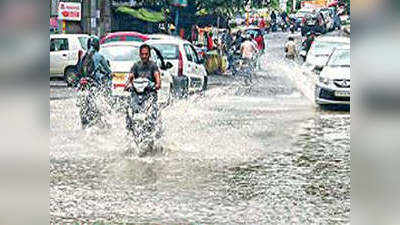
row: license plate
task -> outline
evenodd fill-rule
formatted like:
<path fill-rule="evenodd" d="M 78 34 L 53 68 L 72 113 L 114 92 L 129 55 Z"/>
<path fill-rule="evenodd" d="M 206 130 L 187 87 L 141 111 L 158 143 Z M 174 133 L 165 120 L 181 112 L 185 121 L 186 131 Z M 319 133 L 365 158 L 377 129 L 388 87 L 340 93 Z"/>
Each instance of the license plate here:
<path fill-rule="evenodd" d="M 126 74 L 124 73 L 114 73 L 113 77 L 113 81 L 117 83 L 124 83 L 126 79 Z"/>
<path fill-rule="evenodd" d="M 350 97 L 351 94 L 350 91 L 335 91 L 335 96 L 340 97 Z"/>
<path fill-rule="evenodd" d="M 124 91 L 124 88 L 120 87 L 119 87 L 112 89 L 112 96 L 119 97 L 128 97 L 130 96 L 130 92 Z"/>

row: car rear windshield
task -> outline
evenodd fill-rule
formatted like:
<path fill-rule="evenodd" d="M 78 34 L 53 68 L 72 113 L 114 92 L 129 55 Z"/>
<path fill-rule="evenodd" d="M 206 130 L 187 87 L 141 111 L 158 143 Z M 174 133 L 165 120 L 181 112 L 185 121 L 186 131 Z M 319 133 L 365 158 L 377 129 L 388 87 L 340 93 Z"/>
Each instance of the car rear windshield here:
<path fill-rule="evenodd" d="M 105 47 L 101 48 L 100 53 L 106 58 L 111 61 L 131 61 L 135 62 L 139 60 L 140 60 L 138 47 L 130 46 L 108 46 L 110 47 Z"/>
<path fill-rule="evenodd" d="M 153 44 L 153 46 L 159 50 L 164 59 L 178 59 L 179 50 L 177 45 L 171 44 Z"/>
<path fill-rule="evenodd" d="M 87 50 L 87 42 L 89 38 L 87 37 L 78 37 L 80 43 L 82 48 L 85 50 Z"/>
<path fill-rule="evenodd" d="M 118 41 L 129 41 L 140 42 L 144 42 L 141 38 L 134 36 L 124 35 L 120 35 L 122 36 L 115 36 L 109 37 L 105 39 L 104 43 L 108 43 Z"/>
<path fill-rule="evenodd" d="M 344 50 L 336 50 L 332 55 L 330 60 L 328 64 L 330 66 L 350 66 L 350 50 L 348 49 Z"/>

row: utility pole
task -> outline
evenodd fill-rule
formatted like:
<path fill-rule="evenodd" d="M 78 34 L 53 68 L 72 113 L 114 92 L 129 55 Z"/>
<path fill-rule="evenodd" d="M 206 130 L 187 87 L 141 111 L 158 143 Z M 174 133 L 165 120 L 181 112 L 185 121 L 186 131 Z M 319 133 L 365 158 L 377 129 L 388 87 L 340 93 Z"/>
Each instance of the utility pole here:
<path fill-rule="evenodd" d="M 93 35 L 98 35 L 97 13 L 98 7 L 98 0 L 90 0 L 90 26 L 90 33 Z"/>
<path fill-rule="evenodd" d="M 295 12 L 296 8 L 296 0 L 293 0 L 292 9 L 293 12 Z"/>
<path fill-rule="evenodd" d="M 178 7 L 176 7 L 175 23 L 175 35 L 178 36 L 179 36 L 179 14 L 180 8 Z"/>

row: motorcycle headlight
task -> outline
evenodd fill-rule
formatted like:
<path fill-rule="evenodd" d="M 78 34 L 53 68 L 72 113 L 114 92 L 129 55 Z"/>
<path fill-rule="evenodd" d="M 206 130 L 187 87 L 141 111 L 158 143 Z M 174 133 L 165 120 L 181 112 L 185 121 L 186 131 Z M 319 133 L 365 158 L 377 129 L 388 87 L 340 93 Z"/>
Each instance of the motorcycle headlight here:
<path fill-rule="evenodd" d="M 330 79 L 326 77 L 319 77 L 319 82 L 325 84 L 325 85 L 329 85 L 330 81 Z"/>

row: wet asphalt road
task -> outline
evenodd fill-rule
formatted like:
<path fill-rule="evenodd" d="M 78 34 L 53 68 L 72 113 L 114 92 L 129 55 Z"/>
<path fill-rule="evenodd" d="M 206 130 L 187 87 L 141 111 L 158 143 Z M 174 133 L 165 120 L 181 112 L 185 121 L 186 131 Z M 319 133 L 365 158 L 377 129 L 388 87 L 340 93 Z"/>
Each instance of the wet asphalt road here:
<path fill-rule="evenodd" d="M 161 112 L 165 135 L 158 142 L 158 151 L 151 156 L 140 158 L 127 153 L 126 135 L 123 115 L 116 113 L 106 114 L 111 125 L 109 129 L 81 129 L 73 91 L 64 87 L 52 87 L 63 82 L 51 82 L 50 119 L 50 223 L 102 222 L 106 224 L 137 223 L 165 224 L 347 224 L 350 220 L 350 115 L 348 111 L 324 110 L 317 108 L 310 97 L 313 79 L 301 73 L 297 64 L 284 61 L 282 47 L 288 34 L 277 33 L 267 36 L 267 51 L 262 60 L 262 70 L 257 72 L 253 85 L 247 86 L 240 80 L 230 77 L 211 77 L 211 87 L 205 96 L 192 95 L 189 99 L 178 101 Z"/>

